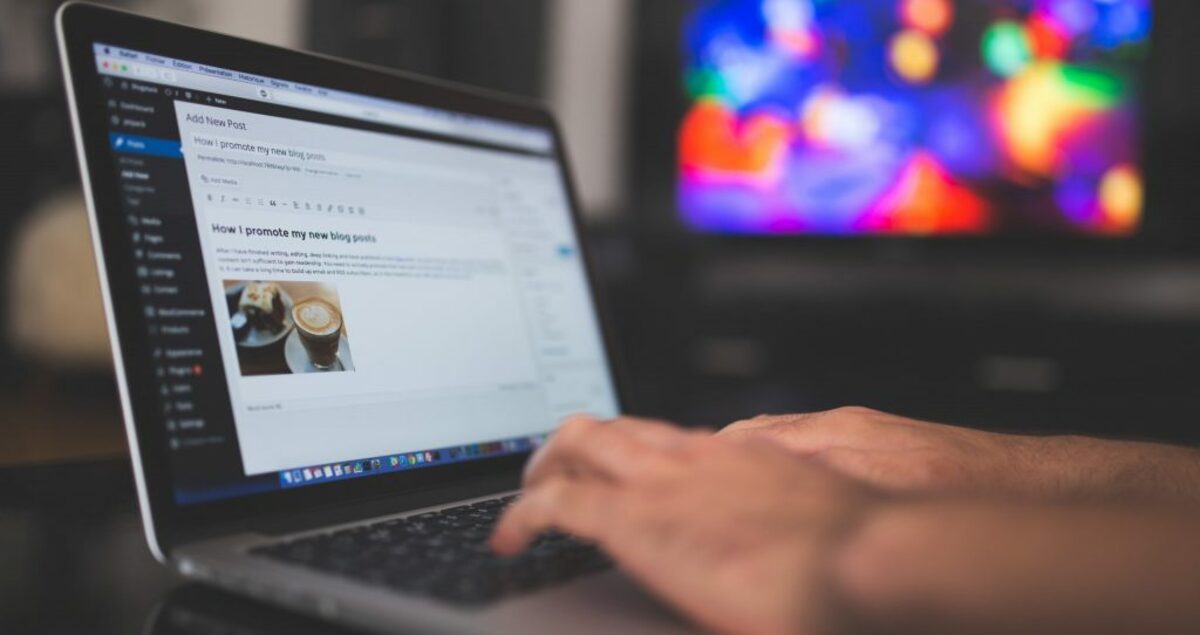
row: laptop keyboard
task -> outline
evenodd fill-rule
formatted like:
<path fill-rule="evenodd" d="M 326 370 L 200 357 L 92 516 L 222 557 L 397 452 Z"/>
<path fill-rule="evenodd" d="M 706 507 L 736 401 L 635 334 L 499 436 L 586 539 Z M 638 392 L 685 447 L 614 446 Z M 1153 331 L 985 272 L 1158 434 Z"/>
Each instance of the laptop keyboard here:
<path fill-rule="evenodd" d="M 492 553 L 487 542 L 498 515 L 516 497 L 506 497 L 335 531 L 256 548 L 254 554 L 417 595 L 458 604 L 485 604 L 510 595 L 528 592 L 610 568 L 610 561 L 596 549 L 557 532 L 541 536 L 524 554 L 509 558 Z"/>

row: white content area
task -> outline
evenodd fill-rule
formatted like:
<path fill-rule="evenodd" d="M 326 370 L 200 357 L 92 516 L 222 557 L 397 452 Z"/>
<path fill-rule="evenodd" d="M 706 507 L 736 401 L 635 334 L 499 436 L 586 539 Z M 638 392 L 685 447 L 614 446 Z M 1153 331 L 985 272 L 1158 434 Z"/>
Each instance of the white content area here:
<path fill-rule="evenodd" d="M 581 411 L 609 417 L 618 411 L 558 164 L 551 158 L 261 115 L 179 101 L 175 105 L 244 466 L 250 474 L 549 432 L 562 417 Z M 225 299 L 225 281 L 318 282 L 335 287 L 354 364 L 349 371 L 243 376 Z"/>

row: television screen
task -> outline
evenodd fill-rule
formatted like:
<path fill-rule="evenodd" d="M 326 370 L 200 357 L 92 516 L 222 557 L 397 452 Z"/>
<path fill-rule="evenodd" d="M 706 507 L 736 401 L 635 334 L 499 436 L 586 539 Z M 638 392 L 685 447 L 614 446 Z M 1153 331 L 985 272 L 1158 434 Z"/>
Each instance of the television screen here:
<path fill-rule="evenodd" d="M 702 231 L 749 234 L 986 236 L 1023 234 L 1131 236 L 1139 230 L 1143 207 L 1139 73 L 1149 50 L 1151 0 L 711 0 L 695 2 L 684 23 L 685 82 L 690 104 L 678 130 L 676 197 L 685 223 Z"/>

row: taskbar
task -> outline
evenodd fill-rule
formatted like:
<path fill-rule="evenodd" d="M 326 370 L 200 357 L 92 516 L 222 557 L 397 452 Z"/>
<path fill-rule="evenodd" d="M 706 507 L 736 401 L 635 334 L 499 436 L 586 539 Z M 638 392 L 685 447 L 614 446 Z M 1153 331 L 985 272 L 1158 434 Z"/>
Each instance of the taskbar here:
<path fill-rule="evenodd" d="M 529 452 L 541 446 L 550 435 L 543 434 L 531 436 L 435 449 L 391 454 L 355 460 L 282 470 L 278 473 L 279 483 L 283 488 L 289 488 L 411 470 L 475 460 Z"/>

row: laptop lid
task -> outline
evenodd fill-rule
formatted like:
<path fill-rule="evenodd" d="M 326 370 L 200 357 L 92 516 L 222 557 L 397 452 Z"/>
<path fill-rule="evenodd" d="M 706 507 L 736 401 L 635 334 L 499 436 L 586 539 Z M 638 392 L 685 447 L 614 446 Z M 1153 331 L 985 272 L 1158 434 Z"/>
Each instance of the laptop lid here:
<path fill-rule="evenodd" d="M 472 90 L 224 36 L 85 4 L 67 4 L 59 13 L 60 39 L 126 422 L 150 544 L 161 553 L 193 536 L 262 517 L 470 483 L 510 488 L 525 458 L 566 415 L 583 411 L 608 418 L 620 411 L 608 340 L 598 315 L 561 139 L 550 114 L 537 106 Z"/>

